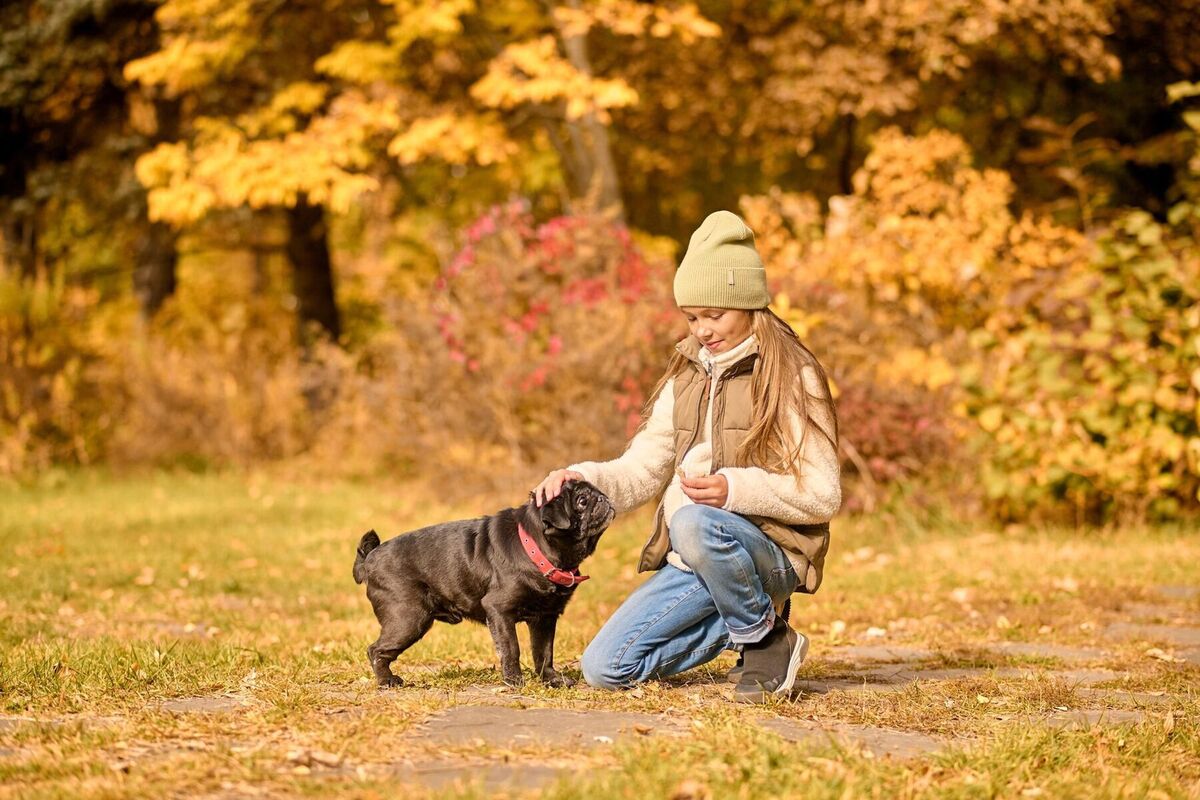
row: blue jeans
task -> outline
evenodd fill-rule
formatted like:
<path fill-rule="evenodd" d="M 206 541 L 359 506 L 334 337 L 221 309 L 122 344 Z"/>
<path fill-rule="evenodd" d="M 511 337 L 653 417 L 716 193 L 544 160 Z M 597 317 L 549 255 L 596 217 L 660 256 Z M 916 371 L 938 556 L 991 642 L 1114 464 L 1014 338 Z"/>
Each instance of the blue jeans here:
<path fill-rule="evenodd" d="M 685 505 L 673 515 L 668 526 L 671 545 L 693 572 L 666 565 L 633 592 L 606 623 L 585 650 L 580 662 L 585 680 L 594 687 L 614 689 L 626 687 L 653 678 L 669 676 L 706 663 L 726 649 L 760 640 L 774 626 L 775 608 L 793 592 L 797 581 L 794 569 L 780 548 L 749 520 L 737 514 L 710 506 Z"/>

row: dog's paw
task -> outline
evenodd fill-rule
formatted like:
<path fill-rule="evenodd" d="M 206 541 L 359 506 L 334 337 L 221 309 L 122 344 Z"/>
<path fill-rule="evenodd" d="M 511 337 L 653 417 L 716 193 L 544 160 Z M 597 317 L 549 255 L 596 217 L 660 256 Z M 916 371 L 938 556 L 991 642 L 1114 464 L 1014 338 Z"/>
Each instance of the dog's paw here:
<path fill-rule="evenodd" d="M 542 680 L 545 685 L 555 688 L 568 688 L 574 686 L 576 682 L 573 679 L 556 672 L 551 674 L 542 676 Z"/>
<path fill-rule="evenodd" d="M 404 681 L 399 676 L 393 675 L 389 675 L 378 679 L 378 687 L 381 689 L 398 688 L 404 686 Z"/>

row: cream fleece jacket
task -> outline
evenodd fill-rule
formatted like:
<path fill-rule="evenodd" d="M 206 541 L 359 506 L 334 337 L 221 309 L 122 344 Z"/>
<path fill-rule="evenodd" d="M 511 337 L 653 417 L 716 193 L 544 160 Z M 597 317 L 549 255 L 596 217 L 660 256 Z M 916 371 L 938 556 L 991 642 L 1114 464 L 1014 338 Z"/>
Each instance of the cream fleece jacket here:
<path fill-rule="evenodd" d="M 738 514 L 770 517 L 786 524 L 812 524 L 830 521 L 841 505 L 840 462 L 835 448 L 819 430 L 809 433 L 801 454 L 803 462 L 801 482 L 788 473 L 775 473 L 756 467 L 726 467 L 716 471 L 728 481 L 728 496 L 723 508 Z M 664 518 L 669 526 L 673 514 L 681 507 L 692 502 L 683 491 L 678 477 L 673 471 L 675 445 L 673 415 L 674 389 L 671 379 L 657 398 L 647 424 L 636 434 L 620 457 L 606 462 L 587 461 L 568 466 L 607 494 L 618 514 L 629 511 L 663 493 Z M 679 466 L 689 478 L 711 473 L 712 402 L 710 398 L 707 417 L 695 442 Z M 808 396 L 809 413 L 816 425 L 833 435 L 833 410 L 824 399 L 825 389 L 814 369 L 806 366 L 801 377 Z M 750 351 L 753 336 L 728 352 L 712 355 L 702 348 L 699 358 L 713 377 L 711 392 L 715 392 L 718 376 Z M 799 441 L 804 423 L 797 414 L 788 422 L 792 441 Z M 684 566 L 676 553 L 670 552 L 667 559 L 677 566 Z"/>

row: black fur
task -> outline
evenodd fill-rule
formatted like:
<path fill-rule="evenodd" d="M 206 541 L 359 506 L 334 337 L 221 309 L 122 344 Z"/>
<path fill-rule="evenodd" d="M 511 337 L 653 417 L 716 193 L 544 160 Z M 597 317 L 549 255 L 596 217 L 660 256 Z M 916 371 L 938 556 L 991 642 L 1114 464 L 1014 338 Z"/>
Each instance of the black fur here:
<path fill-rule="evenodd" d="M 363 569 L 363 563 L 366 556 L 381 544 L 378 534 L 372 529 L 362 536 L 356 552 L 356 557 L 353 568 L 353 575 L 356 583 L 362 584 L 365 579 L 365 573 Z"/>
<path fill-rule="evenodd" d="M 595 549 L 598 540 L 615 515 L 608 498 L 587 481 L 568 481 L 558 497 L 538 508 L 531 499 L 523 505 L 480 518 L 436 524 L 381 543 L 373 530 L 363 536 L 358 547 L 353 571 L 356 582 L 366 582 L 366 592 L 381 626 L 380 636 L 366 651 L 379 685 L 398 686 L 403 682 L 391 672 L 390 664 L 429 630 L 435 620 L 455 624 L 467 619 L 488 625 L 506 684 L 522 685 L 515 623 L 526 622 L 529 626 L 535 673 L 547 684 L 561 686 L 572 683 L 553 669 L 553 651 L 556 623 L 576 588 L 556 585 L 538 571 L 521 546 L 516 526 L 520 521 L 552 563 L 565 571 L 575 570 Z"/>

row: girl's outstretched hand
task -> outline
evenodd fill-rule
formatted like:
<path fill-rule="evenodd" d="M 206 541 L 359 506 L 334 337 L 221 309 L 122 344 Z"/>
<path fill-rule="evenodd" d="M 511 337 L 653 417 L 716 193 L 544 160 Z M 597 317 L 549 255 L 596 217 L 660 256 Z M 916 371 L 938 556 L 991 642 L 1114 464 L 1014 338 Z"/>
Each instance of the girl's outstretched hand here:
<path fill-rule="evenodd" d="M 723 508 L 728 498 L 728 481 L 724 475 L 717 474 L 692 478 L 680 476 L 682 491 L 695 503 L 719 508 Z"/>
<path fill-rule="evenodd" d="M 540 507 L 550 500 L 556 497 L 561 493 L 562 485 L 569 480 L 583 480 L 584 476 L 576 471 L 565 469 L 560 469 L 550 472 L 532 492 L 536 506 Z"/>

